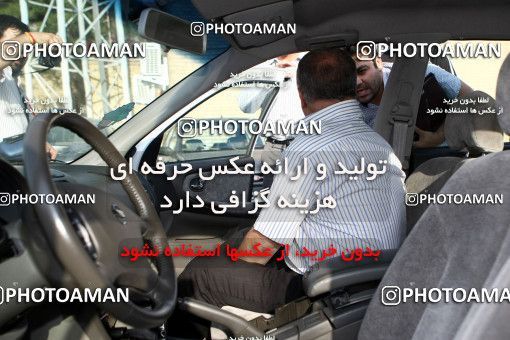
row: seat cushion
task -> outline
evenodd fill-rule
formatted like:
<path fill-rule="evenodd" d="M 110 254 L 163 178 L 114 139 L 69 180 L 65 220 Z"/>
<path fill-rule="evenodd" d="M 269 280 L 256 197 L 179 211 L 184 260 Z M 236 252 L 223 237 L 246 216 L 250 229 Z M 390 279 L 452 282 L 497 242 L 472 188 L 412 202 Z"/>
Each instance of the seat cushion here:
<path fill-rule="evenodd" d="M 456 335 L 454 340 L 475 340 L 498 339 L 510 339 L 510 327 L 507 326 L 510 319 L 510 304 L 506 303 L 481 303 L 472 307 Z M 487 284 L 494 288 L 501 289 L 510 287 L 510 259 L 507 259 L 501 269 L 497 274 L 495 278 Z"/>
<path fill-rule="evenodd" d="M 303 287 L 307 296 L 313 297 L 353 285 L 367 282 L 380 280 L 383 276 L 389 264 L 393 259 L 397 251 L 392 249 L 390 250 L 381 250 L 377 260 L 371 259 L 364 259 L 358 262 L 349 262 L 343 261 L 339 256 L 316 264 L 309 269 L 303 276 Z"/>
<path fill-rule="evenodd" d="M 441 157 L 437 158 L 431 159 L 420 165 L 406 180 L 406 189 L 408 194 L 420 193 L 433 194 L 438 193 L 446 182 L 460 166 L 465 163 L 467 159 L 456 157 Z M 408 234 L 428 207 L 428 203 L 425 202 L 414 206 L 410 205 L 406 206 L 407 224 L 407 232 Z"/>

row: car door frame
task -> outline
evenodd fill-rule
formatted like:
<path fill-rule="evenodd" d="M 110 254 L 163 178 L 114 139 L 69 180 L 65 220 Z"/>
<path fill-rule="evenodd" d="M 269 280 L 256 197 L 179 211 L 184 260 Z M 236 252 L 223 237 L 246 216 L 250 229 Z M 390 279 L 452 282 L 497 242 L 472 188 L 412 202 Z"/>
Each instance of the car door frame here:
<path fill-rule="evenodd" d="M 190 244 L 197 244 L 205 249 L 223 241 L 238 230 L 251 225 L 256 218 L 256 214 L 246 215 L 242 212 L 250 210 L 250 208 L 223 215 L 213 215 L 203 210 L 197 211 L 184 211 L 178 215 L 173 215 L 171 211 L 163 211 L 159 213 L 169 237 L 169 245 Z M 268 79 L 260 79 L 256 78 L 248 79 L 231 78 L 217 86 L 211 89 L 188 104 L 171 116 L 162 124 L 148 134 L 135 145 L 132 157 L 134 169 L 139 169 L 146 158 L 145 154 L 161 139 L 162 135 L 182 118 L 188 114 L 195 108 L 221 92 L 230 88 L 239 83 L 266 83 L 275 85 L 275 81 L 281 85 L 284 78 Z M 227 160 L 237 156 L 226 156 L 224 157 L 216 157 L 187 161 L 172 162 L 168 164 L 191 163 L 205 163 L 209 165 L 222 164 Z M 258 135 L 253 135 L 241 160 L 245 162 L 255 162 L 251 156 L 256 144 Z M 274 101 L 279 91 L 279 86 L 275 86 L 275 90 L 271 95 L 270 100 L 258 119 L 263 122 L 267 117 Z M 185 258 L 179 258 L 176 264 L 176 268 L 178 275 L 191 259 Z M 252 190 L 254 176 L 252 176 L 249 190 Z"/>

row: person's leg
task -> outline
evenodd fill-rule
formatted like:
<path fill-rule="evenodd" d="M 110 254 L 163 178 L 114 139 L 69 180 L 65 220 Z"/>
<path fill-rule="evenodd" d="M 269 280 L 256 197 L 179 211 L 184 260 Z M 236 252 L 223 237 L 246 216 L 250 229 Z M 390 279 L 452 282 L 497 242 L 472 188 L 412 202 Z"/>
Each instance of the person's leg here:
<path fill-rule="evenodd" d="M 221 257 L 197 257 L 192 260 L 178 279 L 178 297 L 191 297 L 220 307 L 228 305 L 253 311 L 264 312 L 272 312 L 275 308 L 304 295 L 302 284 L 302 276 L 295 273 L 287 267 L 284 262 L 279 262 L 275 260 L 279 252 L 264 266 L 245 262 L 241 260 L 234 262 L 226 255 L 226 244 L 237 248 L 241 243 L 250 227 L 236 232 L 222 245 Z M 202 338 L 207 336 L 210 323 L 183 312 L 177 308 L 167 324 L 171 335 L 192 338 Z"/>
<path fill-rule="evenodd" d="M 293 272 L 287 268 L 276 266 L 272 263 L 265 266 L 246 262 L 241 260 L 233 262 L 226 256 L 211 258 L 195 258 L 187 267 L 179 278 L 178 293 L 180 297 L 191 297 L 221 307 L 227 305 L 258 312 L 269 313 L 279 306 L 303 296 L 302 281 L 302 276 Z"/>
<path fill-rule="evenodd" d="M 293 272 L 282 263 L 278 263 L 273 259 L 265 266 L 245 262 L 241 260 L 234 262 L 225 256 L 208 258 L 203 257 L 192 260 L 178 279 L 178 297 L 189 297 L 215 305 L 220 308 L 227 305 L 258 312 L 270 313 L 277 307 L 304 295 L 302 284 L 302 276 Z M 209 335 L 210 322 L 200 319 L 182 311 L 177 307 L 172 316 L 167 323 L 168 333 L 183 338 L 205 338 Z"/>

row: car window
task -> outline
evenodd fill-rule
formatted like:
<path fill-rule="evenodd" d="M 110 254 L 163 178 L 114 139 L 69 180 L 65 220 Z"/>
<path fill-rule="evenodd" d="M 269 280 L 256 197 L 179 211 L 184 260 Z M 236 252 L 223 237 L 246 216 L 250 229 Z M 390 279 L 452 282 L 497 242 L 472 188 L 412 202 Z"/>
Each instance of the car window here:
<path fill-rule="evenodd" d="M 267 82 L 261 81 L 240 82 L 220 90 L 197 106 L 176 122 L 164 133 L 159 153 L 160 157 L 166 162 L 173 162 L 194 160 L 219 157 L 225 157 L 248 154 L 252 139 L 255 139 L 254 149 L 262 149 L 264 145 L 263 138 L 249 133 L 249 123 L 253 121 L 260 121 L 277 91 L 277 87 L 271 86 L 266 86 Z"/>
<path fill-rule="evenodd" d="M 52 60 L 35 57 L 33 53 L 28 57 L 26 64 L 14 78 L 23 97 L 12 111 L 20 128 L 13 129 L 5 125 L 0 126 L 0 144 L 22 141 L 28 122 L 39 113 L 68 111 L 77 113 L 84 117 L 106 135 L 110 135 L 149 104 L 177 83 L 227 49 L 229 45 L 222 37 L 212 34 L 205 54 L 200 55 L 173 49 L 148 41 L 138 33 L 137 22 L 129 20 L 124 12 L 118 11 L 111 1 L 104 2 L 92 0 L 83 9 L 83 16 L 76 16 L 75 10 L 57 11 L 46 11 L 48 5 L 36 3 L 31 4 L 29 14 L 24 16 L 22 2 L 12 2 L 2 10 L 2 14 L 8 14 L 24 21 L 32 32 L 57 33 L 68 44 L 81 47 L 71 49 L 75 54 L 67 55 L 50 67 Z M 72 162 L 90 150 L 89 146 L 78 136 L 63 128 L 58 127 L 51 129 L 47 141 L 57 152 L 57 161 Z M 190 3 L 180 3 L 169 7 L 168 12 L 187 19 L 186 14 L 194 21 L 203 20 Z M 63 20 L 67 25 L 63 28 L 57 24 Z M 119 50 L 112 50 L 111 46 L 117 46 Z M 98 53 L 89 55 L 95 48 Z M 106 46 L 106 53 L 102 46 Z"/>
<path fill-rule="evenodd" d="M 422 115 L 421 124 L 425 126 L 427 130 L 432 131 L 437 129 L 449 114 L 475 115 L 493 114 L 498 115 L 502 113 L 502 107 L 492 99 L 496 99 L 496 91 L 499 71 L 504 60 L 510 53 L 510 41 L 484 41 L 470 40 L 468 41 L 449 41 L 442 45 L 449 47 L 452 54 L 446 58 L 437 58 L 430 60 L 437 65 L 453 74 L 477 94 L 477 99 L 473 98 L 463 102 L 461 98 L 471 98 L 469 91 L 460 88 L 460 82 L 456 83 L 454 79 L 439 72 L 433 72 L 434 78 L 432 80 L 428 67 L 420 108 Z M 470 57 L 462 57 L 463 53 L 473 55 Z M 509 141 L 508 135 L 505 135 L 505 142 Z M 420 122 L 420 115 L 419 113 L 417 126 Z"/>
<path fill-rule="evenodd" d="M 510 55 L 510 41 L 469 40 L 465 41 L 450 40 L 440 45 L 443 47 L 450 46 L 450 52 L 445 56 L 431 58 L 427 72 L 418 115 L 417 126 L 423 130 L 436 131 L 445 119 L 449 109 L 462 109 L 460 102 L 455 102 L 460 90 L 460 81 L 458 85 L 453 78 L 440 71 L 436 71 L 438 67 L 430 67 L 430 64 L 436 65 L 454 75 L 474 91 L 482 91 L 493 99 L 497 99 L 496 94 L 498 75 L 505 58 Z M 387 55 L 383 55 L 384 68 L 390 72 L 393 59 Z M 500 110 L 501 106 L 497 105 L 494 109 L 498 115 Z M 504 142 L 510 142 L 510 137 L 505 134 Z M 467 57 L 462 56 L 463 53 L 467 55 L 475 55 Z M 445 141 L 441 146 L 447 146 Z M 482 111 L 476 114 L 483 115 Z M 434 75 L 432 80 L 430 74 Z"/>
<path fill-rule="evenodd" d="M 497 58 L 452 58 L 451 62 L 459 78 L 460 78 L 475 90 L 483 91 L 492 97 L 496 99 L 496 94 L 498 75 L 501 67 L 504 61 L 510 54 L 510 41 L 462 41 L 464 42 L 457 42 L 465 45 L 469 43 L 473 44 L 480 43 L 489 43 L 500 46 L 501 57 Z M 510 135 L 505 135 L 505 142 L 510 142 Z"/>

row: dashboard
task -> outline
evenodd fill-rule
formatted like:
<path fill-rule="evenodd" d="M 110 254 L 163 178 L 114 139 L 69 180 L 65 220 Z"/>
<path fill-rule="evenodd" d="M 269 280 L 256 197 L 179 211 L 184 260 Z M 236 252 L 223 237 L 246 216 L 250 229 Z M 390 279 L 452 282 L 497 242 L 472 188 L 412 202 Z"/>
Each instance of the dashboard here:
<path fill-rule="evenodd" d="M 72 280 L 59 266 L 40 229 L 32 204 L 10 199 L 15 195 L 29 194 L 27 182 L 24 176 L 24 168 L 22 164 L 12 164 L 0 159 L 0 287 L 7 287 L 17 286 L 31 288 L 37 287 L 52 286 L 52 282 L 58 281 L 60 285 L 65 286 L 72 284 Z M 113 180 L 107 167 L 72 165 L 61 163 L 50 163 L 50 172 L 55 185 L 60 192 L 68 186 L 99 188 L 108 195 L 114 195 L 115 199 L 135 209 L 120 182 Z M 37 320 L 35 316 L 27 317 L 27 313 L 35 313 L 37 304 L 0 304 L 0 335 L 6 326 L 17 322 L 21 319 L 30 320 Z M 154 188 L 145 178 L 139 175 L 140 180 L 154 204 Z M 50 317 L 60 317 L 58 310 Z"/>
<path fill-rule="evenodd" d="M 61 163 L 51 163 L 50 170 L 54 183 L 58 186 L 59 183 L 72 183 L 86 185 L 95 188 L 101 188 L 109 194 L 113 195 L 127 205 L 134 207 L 119 182 L 113 180 L 110 176 L 109 170 L 106 166 L 102 167 L 94 166 L 72 165 Z M 22 217 L 22 205 L 17 202 L 11 202 L 12 194 L 28 194 L 28 186 L 23 174 L 24 170 L 23 165 L 12 165 L 4 160 L 0 159 L 0 227 L 15 221 Z M 149 195 L 153 203 L 156 202 L 155 190 L 152 184 L 143 176 L 140 173 L 138 176 L 145 190 Z"/>

